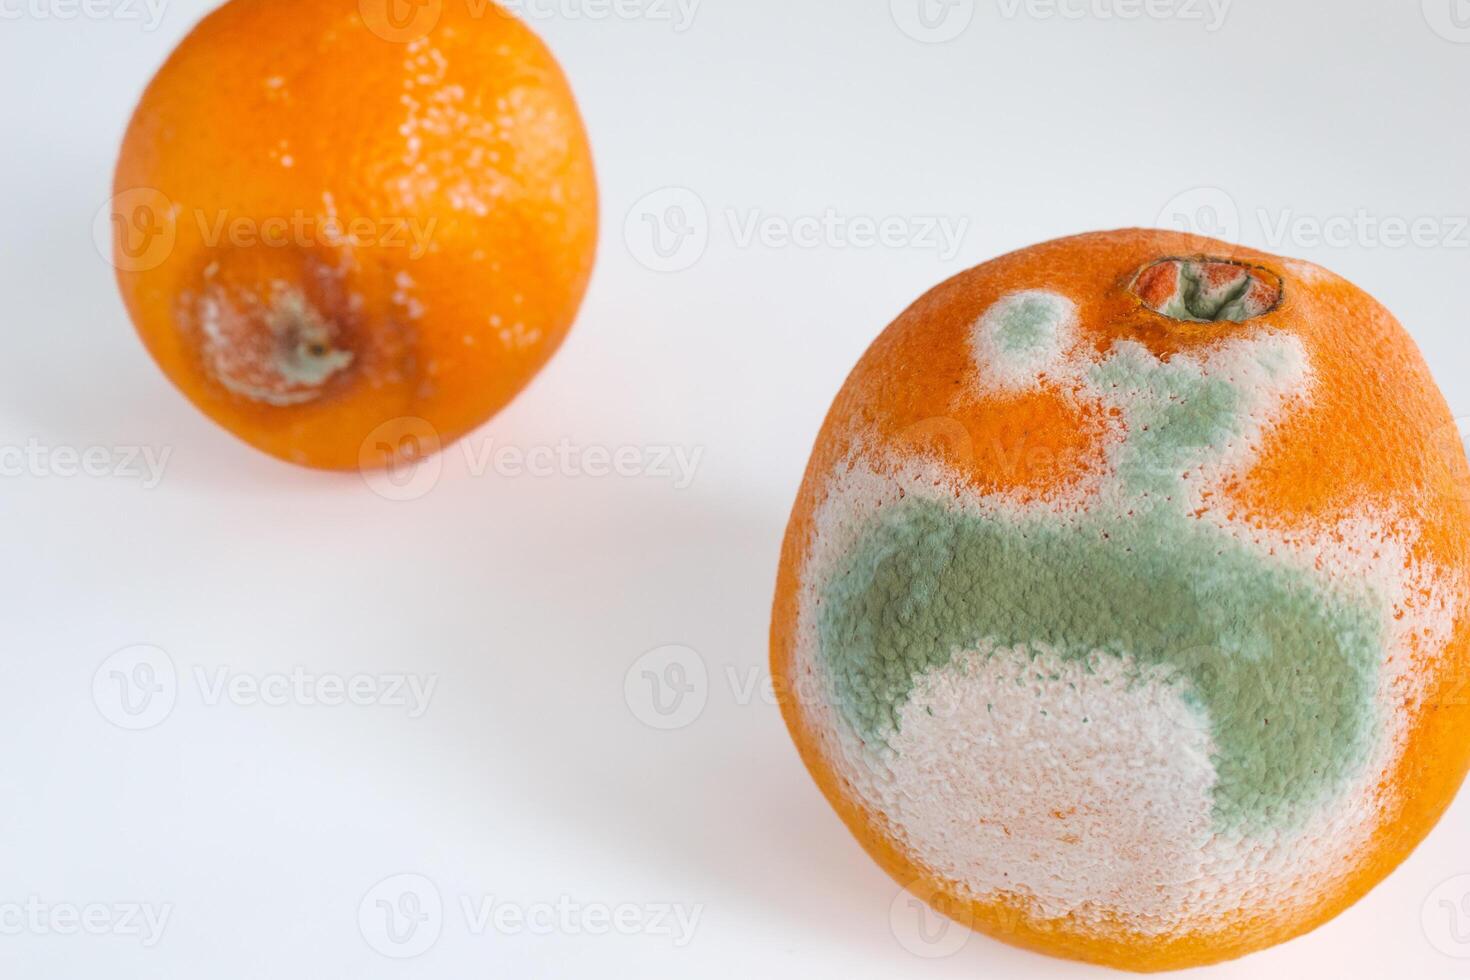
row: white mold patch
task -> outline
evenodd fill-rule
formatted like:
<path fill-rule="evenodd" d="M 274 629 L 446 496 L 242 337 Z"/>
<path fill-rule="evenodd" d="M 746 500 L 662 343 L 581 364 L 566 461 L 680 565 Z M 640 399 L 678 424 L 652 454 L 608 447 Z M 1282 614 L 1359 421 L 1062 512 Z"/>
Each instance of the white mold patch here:
<path fill-rule="evenodd" d="M 971 335 L 972 352 L 984 386 L 1009 391 L 1017 391 L 1038 388 L 1044 375 L 1059 373 L 1064 366 L 1064 356 L 1075 340 L 1077 313 L 1073 302 L 1058 294 L 1043 290 L 1032 290 L 1008 295 L 989 308 L 973 327 Z"/>
<path fill-rule="evenodd" d="M 1066 660 L 1050 652 L 1021 649 L 970 652 L 920 678 L 905 708 L 890 758 L 889 816 L 956 882 L 986 883 L 985 891 L 1005 891 L 1030 900 L 1042 916 L 1103 914 L 1129 908 L 1136 922 L 1165 929 L 1174 926 L 1180 898 L 1202 872 L 1202 855 L 1211 837 L 1211 793 L 1215 782 L 1208 720 L 1186 701 L 1180 676 L 1160 665 L 1141 669 L 1130 660 L 1098 654 L 1086 661 Z"/>

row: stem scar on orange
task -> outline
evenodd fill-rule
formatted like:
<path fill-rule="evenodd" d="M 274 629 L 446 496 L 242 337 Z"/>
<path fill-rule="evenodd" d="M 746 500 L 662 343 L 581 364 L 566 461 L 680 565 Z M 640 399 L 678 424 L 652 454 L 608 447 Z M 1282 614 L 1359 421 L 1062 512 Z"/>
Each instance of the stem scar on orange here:
<path fill-rule="evenodd" d="M 117 166 L 111 212 L 117 278 L 130 315 L 149 351 L 168 377 L 204 412 L 245 441 L 279 458 L 319 468 L 377 467 L 423 448 L 422 434 L 441 444 L 461 437 L 508 403 L 557 349 L 574 318 L 592 270 L 597 230 L 597 198 L 591 154 L 572 93 L 550 53 L 527 27 L 490 1 L 432 0 L 395 12 L 395 0 L 230 0 L 190 32 L 148 86 L 127 129 Z"/>
<path fill-rule="evenodd" d="M 958 275 L 921 298 L 878 338 L 848 378 L 821 431 L 785 538 L 772 621 L 772 669 L 784 716 L 806 766 L 852 832 L 897 882 L 972 928 L 1041 952 L 1135 970 L 1174 969 L 1236 957 L 1306 932 L 1344 910 L 1401 862 L 1449 805 L 1470 763 L 1470 469 L 1450 414 L 1413 342 L 1382 305 L 1321 267 L 1179 233 L 1133 230 L 1085 235 L 1027 248 Z"/>

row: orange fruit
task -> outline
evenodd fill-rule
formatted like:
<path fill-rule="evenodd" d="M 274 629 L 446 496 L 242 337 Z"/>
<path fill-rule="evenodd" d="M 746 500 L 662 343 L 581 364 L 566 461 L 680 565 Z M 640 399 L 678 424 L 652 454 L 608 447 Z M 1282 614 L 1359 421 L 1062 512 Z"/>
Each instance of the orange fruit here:
<path fill-rule="evenodd" d="M 900 884 L 973 929 L 1046 953 L 1139 971 L 1181 968 L 1235 957 L 1302 934 L 1344 910 L 1402 861 L 1448 806 L 1470 764 L 1470 562 L 1470 470 L 1449 412 L 1415 346 L 1394 318 L 1365 292 L 1322 268 L 1190 235 L 1138 230 L 1084 235 L 1024 249 L 961 274 L 922 297 L 878 338 L 849 377 L 822 428 L 786 534 L 774 607 L 771 662 L 785 718 L 805 764 L 852 833 Z"/>
<path fill-rule="evenodd" d="M 437 0 L 405 5 L 393 0 L 232 0 L 203 20 L 175 50 L 143 94 L 121 146 L 111 212 L 118 283 L 136 329 L 164 373 L 205 413 L 253 446 L 292 462 L 323 468 L 373 467 L 459 437 L 501 409 L 556 351 L 576 313 L 592 269 L 597 229 L 597 197 L 589 145 L 571 91 L 550 53 L 525 25 L 489 1 Z"/>

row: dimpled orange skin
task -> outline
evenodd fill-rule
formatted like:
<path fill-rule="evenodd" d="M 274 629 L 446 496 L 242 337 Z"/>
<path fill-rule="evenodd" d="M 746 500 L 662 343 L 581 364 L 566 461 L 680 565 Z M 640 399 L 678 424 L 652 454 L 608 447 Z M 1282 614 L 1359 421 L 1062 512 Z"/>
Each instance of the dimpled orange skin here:
<path fill-rule="evenodd" d="M 122 295 L 139 334 L 163 371 L 199 408 L 244 441 L 281 459 L 321 469 L 377 467 L 448 444 L 485 421 L 512 399 L 555 352 L 576 315 L 594 263 L 598 201 L 590 150 L 572 93 L 553 57 L 528 28 L 492 3 L 438 0 L 410 7 L 413 19 L 394 19 L 388 0 L 232 0 L 203 20 L 172 54 L 141 98 L 123 142 L 114 182 L 114 253 Z"/>
<path fill-rule="evenodd" d="M 1431 684 L 1391 779 L 1392 812 L 1357 862 L 1304 914 L 1284 916 L 1269 908 L 1242 908 L 1223 927 L 1196 934 L 1100 936 L 1068 918 L 1041 920 L 1017 903 L 970 901 L 947 893 L 945 882 L 911 860 L 886 834 L 882 816 L 865 810 L 823 758 L 801 712 L 802 680 L 793 670 L 800 580 L 828 475 L 853 450 L 853 431 L 877 432 L 879 442 L 938 453 L 980 492 L 1028 492 L 1070 481 L 1096 463 L 1098 429 L 1085 411 L 1047 391 L 989 396 L 958 405 L 954 394 L 968 376 L 967 332 L 978 313 L 1009 292 L 1037 288 L 1053 289 L 1075 301 L 1082 342 L 1102 351 L 1121 338 L 1135 339 L 1159 357 L 1196 350 L 1241 330 L 1244 324 L 1178 322 L 1146 309 L 1130 288 L 1141 269 L 1164 257 L 1212 256 L 1263 268 L 1281 278 L 1285 296 L 1279 307 L 1249 323 L 1300 337 L 1318 377 L 1309 410 L 1294 413 L 1269 433 L 1252 468 L 1227 489 L 1237 516 L 1265 528 L 1292 528 L 1303 520 L 1343 520 L 1367 496 L 1422 526 L 1414 557 L 1462 570 L 1470 557 L 1470 472 L 1448 408 L 1414 343 L 1390 313 L 1362 290 L 1323 269 L 1201 237 L 1153 230 L 1122 230 L 1054 241 L 1010 254 L 956 276 L 921 298 L 876 340 L 843 385 L 820 434 L 784 540 L 771 629 L 772 669 L 783 714 L 806 767 L 851 832 L 893 879 L 957 921 L 1008 943 L 1053 955 L 1142 972 L 1180 969 L 1234 958 L 1305 933 L 1346 910 L 1407 857 L 1449 806 L 1470 765 L 1470 634 L 1462 602 L 1450 644 L 1421 660 Z"/>

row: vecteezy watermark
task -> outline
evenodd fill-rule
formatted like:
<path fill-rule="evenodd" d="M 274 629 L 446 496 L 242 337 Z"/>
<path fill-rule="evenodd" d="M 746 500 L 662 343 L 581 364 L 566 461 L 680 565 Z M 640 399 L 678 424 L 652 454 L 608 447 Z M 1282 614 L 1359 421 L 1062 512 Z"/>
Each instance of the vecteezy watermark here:
<path fill-rule="evenodd" d="M 1246 235 L 1273 250 L 1334 248 L 1393 249 L 1412 248 L 1470 250 L 1470 215 L 1380 215 L 1364 208 L 1324 215 L 1304 213 L 1288 208 L 1276 210 L 1257 208 L 1251 214 L 1255 224 L 1247 226 L 1242 222 L 1242 210 L 1233 196 L 1219 187 L 1198 187 L 1177 195 L 1165 204 L 1155 220 L 1159 227 L 1238 242 Z"/>
<path fill-rule="evenodd" d="M 677 272 L 690 268 L 698 262 L 707 249 L 710 237 L 710 225 L 708 209 L 700 196 L 688 188 L 670 187 L 654 191 L 641 198 L 631 207 L 624 221 L 624 240 L 636 261 L 654 272 Z"/>
<path fill-rule="evenodd" d="M 1470 959 L 1470 874 L 1461 874 L 1446 880 L 1432 890 L 1421 908 L 1421 923 L 1426 937 L 1433 948 L 1445 956 L 1457 959 Z"/>
<path fill-rule="evenodd" d="M 474 936 L 493 934 L 503 936 L 533 935 L 648 936 L 666 940 L 677 950 L 692 943 L 704 906 L 659 902 L 647 903 L 582 901 L 566 894 L 553 900 L 524 902 L 503 900 L 491 895 L 465 896 L 460 897 L 460 907 L 469 933 Z"/>
<path fill-rule="evenodd" d="M 774 708 L 783 694 L 802 703 L 812 701 L 822 682 L 805 675 L 795 683 L 779 684 L 765 667 L 727 664 L 716 674 L 712 674 L 705 659 L 691 647 L 676 644 L 657 647 L 637 657 L 624 674 L 624 700 L 633 716 L 650 728 L 663 731 L 683 729 L 700 719 L 716 689 L 738 708 L 758 704 Z"/>
<path fill-rule="evenodd" d="M 1379 216 L 1361 208 L 1350 213 L 1323 216 L 1298 213 L 1289 208 L 1273 214 L 1265 209 L 1257 209 L 1256 216 L 1268 247 L 1327 248 L 1404 249 L 1402 248 L 1470 250 L 1470 215 Z"/>
<path fill-rule="evenodd" d="M 359 471 L 368 487 L 379 496 L 392 501 L 406 501 L 419 499 L 428 494 L 438 483 L 443 471 L 442 442 L 436 427 L 420 417 L 405 416 L 388 420 L 376 426 L 362 442 L 359 452 Z"/>
<path fill-rule="evenodd" d="M 442 15 L 445 0 L 358 0 L 359 13 L 364 25 L 379 38 L 392 43 L 409 44 L 423 39 L 436 27 Z"/>
<path fill-rule="evenodd" d="M 609 478 L 666 480 L 677 490 L 686 489 L 693 483 L 703 456 L 703 448 L 672 445 L 579 445 L 566 438 L 555 444 L 524 446 L 496 443 L 492 438 L 479 442 L 464 442 L 462 446 L 469 474 L 476 477 L 491 473 L 504 479 L 533 478 L 601 479 Z"/>
<path fill-rule="evenodd" d="M 1009 21 L 1021 16 L 1038 20 L 1060 19 L 1064 20 L 1135 21 L 1139 20 L 1176 21 L 1202 24 L 1207 32 L 1215 32 L 1223 28 L 1234 0 L 995 0 L 1002 16 Z"/>
<path fill-rule="evenodd" d="M 161 482 L 173 451 L 171 446 L 94 446 L 49 445 L 32 436 L 23 444 L 0 444 L 0 477 L 65 478 L 85 477 L 94 479 L 111 478 L 137 481 L 143 489 L 155 489 Z"/>
<path fill-rule="evenodd" d="M 666 645 L 648 651 L 635 660 L 626 672 L 624 680 L 624 699 L 635 717 L 649 727 L 660 730 L 677 730 L 688 726 L 698 719 L 704 710 L 709 698 L 709 673 L 704 660 L 694 649 L 680 645 Z"/>
<path fill-rule="evenodd" d="M 1470 0 L 1421 0 L 1423 16 L 1430 27 L 1437 35 L 1451 42 L 1462 44 L 1470 44 Z"/>
<path fill-rule="evenodd" d="M 963 34 L 973 21 L 976 13 L 976 0 L 890 0 L 890 14 L 897 27 L 909 37 L 922 43 L 937 44 L 953 40 Z"/>
<path fill-rule="evenodd" d="M 1199 187 L 1184 191 L 1166 202 L 1155 219 L 1156 226 L 1181 232 L 1235 242 L 1240 241 L 1241 225 L 1239 206 L 1232 195 L 1219 187 Z"/>
<path fill-rule="evenodd" d="M 970 227 L 969 217 L 926 214 L 875 216 L 843 213 L 834 208 L 798 215 L 775 214 L 761 208 L 724 208 L 719 215 L 730 244 L 737 249 L 858 250 L 884 249 L 930 251 L 947 263 L 959 253 Z M 700 196 L 687 188 L 664 188 L 643 196 L 630 210 L 624 224 L 625 244 L 637 262 L 655 272 L 679 272 L 693 267 L 706 253 L 714 229 L 709 208 Z"/>
<path fill-rule="evenodd" d="M 126 272 L 142 272 L 158 267 L 171 255 L 177 241 L 177 207 L 165 194 L 153 188 L 142 187 L 122 190 L 107 201 L 95 213 L 92 226 L 93 241 L 98 254 L 117 269 Z"/>
<path fill-rule="evenodd" d="M 323 214 L 300 209 L 280 215 L 240 214 L 222 209 L 187 208 L 155 188 L 141 187 L 120 191 L 97 209 L 92 226 L 94 244 L 105 261 L 125 272 L 144 272 L 162 265 L 172 254 L 181 232 L 191 228 L 198 240 L 207 249 L 262 247 L 268 248 L 363 247 L 402 249 L 409 259 L 420 259 L 428 253 L 439 219 L 408 215 L 339 217 L 329 197 L 323 201 Z M 276 163 L 289 169 L 295 158 L 287 151 L 276 152 Z"/>
<path fill-rule="evenodd" d="M 438 681 L 437 674 L 383 673 L 357 673 L 350 675 L 309 672 L 299 666 L 288 671 L 256 674 L 237 672 L 225 666 L 209 669 L 196 664 L 192 671 L 192 678 L 204 705 L 211 707 L 227 704 L 239 707 L 376 707 L 402 709 L 411 720 L 421 718 L 430 706 Z"/>
<path fill-rule="evenodd" d="M 681 491 L 693 484 L 704 455 L 704 448 L 669 444 L 583 445 L 564 438 L 553 444 L 517 445 L 489 439 L 465 439 L 454 450 L 462 455 L 465 471 L 473 478 L 492 476 L 503 479 L 622 479 L 664 482 Z M 401 502 L 421 499 L 436 487 L 443 472 L 442 442 L 434 426 L 421 418 L 394 419 L 377 427 L 363 443 L 360 453 L 360 472 L 369 489 L 384 499 Z"/>
<path fill-rule="evenodd" d="M 286 215 L 262 217 L 233 215 L 225 211 L 208 211 L 196 208 L 184 213 L 197 225 L 202 243 L 208 248 L 261 246 L 269 248 L 302 247 L 368 247 L 404 249 L 410 259 L 417 259 L 426 254 L 437 226 L 437 217 L 399 216 L 382 218 L 359 216 L 344 220 L 334 215 L 315 214 L 299 209 Z"/>
<path fill-rule="evenodd" d="M 226 666 L 195 665 L 183 676 L 203 707 L 270 708 L 381 708 L 401 710 L 411 719 L 421 718 L 429 708 L 438 684 L 438 674 L 386 673 L 315 673 L 298 666 L 288 671 L 256 673 L 238 671 Z M 182 676 L 167 653 L 154 645 L 135 645 L 109 655 L 93 675 L 92 694 L 94 705 L 105 719 L 125 730 L 139 731 L 157 727 L 170 716 L 178 702 Z"/>
<path fill-rule="evenodd" d="M 684 948 L 693 940 L 703 913 L 703 904 L 584 901 L 565 894 L 549 900 L 518 901 L 488 894 L 463 894 L 447 907 L 435 882 L 420 874 L 397 874 L 384 879 L 368 890 L 358 906 L 359 931 L 369 946 L 383 956 L 395 959 L 413 958 L 430 950 L 442 935 L 451 912 L 458 914 L 463 930 L 471 937 L 498 936 L 646 936 L 666 941 L 675 948 Z"/>
<path fill-rule="evenodd" d="M 146 31 L 153 31 L 159 26 L 166 11 L 168 0 L 0 0 L 0 20 L 72 21 L 77 20 L 136 22 Z"/>
<path fill-rule="evenodd" d="M 506 9 L 529 21 L 578 20 L 599 22 L 611 20 L 665 23 L 671 25 L 674 33 L 684 33 L 692 27 L 702 0 L 497 0 Z M 469 0 L 473 11 L 477 0 Z"/>
<path fill-rule="evenodd" d="M 955 956 L 968 942 L 973 932 L 966 924 L 969 920 L 966 910 L 945 897 L 930 883 L 916 880 L 895 895 L 889 907 L 889 925 L 891 933 L 903 948 L 914 956 L 926 959 L 937 959 Z M 942 914 L 935 906 L 946 910 L 950 914 Z"/>
<path fill-rule="evenodd" d="M 677 34 L 687 31 L 692 25 L 702 0 L 358 0 L 359 13 L 365 26 L 384 41 L 406 44 L 416 42 L 429 35 L 438 25 L 448 4 L 460 4 L 471 19 L 481 19 L 502 8 L 529 21 L 564 20 L 582 20 L 598 22 L 612 20 L 670 23 Z"/>
<path fill-rule="evenodd" d="M 791 248 L 806 250 L 875 249 L 933 251 L 943 262 L 951 261 L 958 255 L 970 226 L 969 218 L 930 214 L 905 216 L 893 215 L 877 218 L 863 215 L 847 216 L 830 207 L 819 214 L 788 216 L 770 214 L 757 208 L 748 210 L 725 209 L 724 216 L 736 248 L 745 249 L 757 246 L 773 250 Z"/>
<path fill-rule="evenodd" d="M 23 901 L 13 902 L 0 901 L 0 936 L 73 936 L 78 935 L 123 937 L 137 939 L 144 948 L 153 948 L 161 941 L 175 908 L 172 903 L 157 904 L 132 902 L 100 903 L 48 902 L 37 896 L 30 896 Z"/>
<path fill-rule="evenodd" d="M 412 874 L 397 874 L 384 879 L 370 888 L 359 903 L 358 920 L 360 933 L 371 948 L 383 956 L 395 959 L 409 959 L 423 954 L 436 944 L 443 930 L 443 901 L 439 891 L 432 881 L 422 875 Z"/>
<path fill-rule="evenodd" d="M 174 664 L 166 652 L 153 645 L 134 645 L 118 651 L 106 658 L 94 673 L 92 681 L 92 701 L 103 717 L 118 727 L 132 731 L 149 729 L 161 723 L 172 713 L 177 699 L 178 677 Z"/>
<path fill-rule="evenodd" d="M 1026 431 L 1004 435 L 992 434 L 975 437 L 965 423 L 952 416 L 931 416 L 907 425 L 896 435 L 895 440 L 917 458 L 943 462 L 966 469 L 979 465 L 994 480 L 1007 485 L 1025 485 L 1055 473 L 1068 465 L 1069 457 L 1065 451 Z"/>
<path fill-rule="evenodd" d="M 1136 21 L 1141 20 L 1174 21 L 1203 24 L 1205 30 L 1212 33 L 1222 29 L 1234 0 L 993 0 L 1002 18 L 1009 21 L 1024 18 L 1041 21 L 1058 20 Z M 970 28 L 977 11 L 977 0 L 890 0 L 890 13 L 895 23 L 904 34 L 923 43 L 937 44 L 953 40 Z"/>

